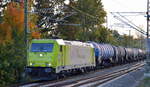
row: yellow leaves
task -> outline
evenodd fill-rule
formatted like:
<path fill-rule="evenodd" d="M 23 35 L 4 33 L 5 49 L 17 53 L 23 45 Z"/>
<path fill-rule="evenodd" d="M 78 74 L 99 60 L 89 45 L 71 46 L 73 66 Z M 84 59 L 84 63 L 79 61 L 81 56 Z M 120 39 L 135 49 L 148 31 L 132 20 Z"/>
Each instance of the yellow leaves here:
<path fill-rule="evenodd" d="M 6 10 L 5 9 L 4 20 L 5 22 L 9 22 L 7 23 L 11 25 L 10 26 L 14 29 L 15 28 L 16 30 L 16 27 L 18 32 L 20 32 L 18 33 L 23 32 L 24 20 L 24 8 L 18 3 L 12 2 L 10 3 L 9 3 Z"/>
<path fill-rule="evenodd" d="M 16 34 L 22 34 L 23 32 L 24 26 L 23 28 L 24 24 L 24 9 L 22 4 L 13 2 L 10 2 L 4 10 L 3 22 L 0 24 L 0 45 L 2 42 L 2 44 L 7 42 L 11 42 L 13 41 L 13 37 L 12 32 L 14 31 L 18 33 Z"/>
<path fill-rule="evenodd" d="M 28 25 L 29 28 L 32 33 L 31 32 L 31 37 L 35 39 L 39 39 L 41 36 L 40 32 L 38 32 L 36 31 L 37 27 L 36 26 L 33 22 L 29 22 Z"/>
<path fill-rule="evenodd" d="M 2 23 L 1 25 L 0 23 L 0 43 L 2 43 L 3 44 L 12 40 L 12 31 L 10 26 L 8 26 L 10 25 L 6 23 Z"/>
<path fill-rule="evenodd" d="M 36 26 L 33 22 L 29 22 L 28 25 L 29 29 L 32 31 L 33 31 L 38 28 Z"/>
<path fill-rule="evenodd" d="M 41 36 L 40 32 L 38 32 L 36 31 L 37 27 L 36 26 L 33 22 L 29 22 L 28 25 L 29 28 L 32 33 L 31 32 L 31 37 L 35 39 L 39 39 Z"/>
<path fill-rule="evenodd" d="M 39 39 L 41 35 L 39 32 L 32 32 L 32 38 Z"/>
<path fill-rule="evenodd" d="M 21 3 L 14 2 L 10 2 L 4 10 L 3 22 L 0 25 L 0 45 L 2 42 L 2 44 L 7 42 L 11 42 L 16 38 L 17 38 L 13 33 L 13 32 L 17 32 L 15 33 L 19 36 L 23 36 L 24 29 L 24 7 L 23 2 Z M 40 38 L 40 34 L 39 32 L 33 32 L 34 31 L 37 29 L 36 25 L 35 25 L 37 18 L 37 16 L 36 15 L 30 15 L 29 17 L 31 16 L 32 18 L 31 17 L 28 23 L 28 27 L 31 31 L 32 32 L 31 36 L 33 36 L 33 38 Z M 23 38 L 25 37 L 21 37 Z"/>

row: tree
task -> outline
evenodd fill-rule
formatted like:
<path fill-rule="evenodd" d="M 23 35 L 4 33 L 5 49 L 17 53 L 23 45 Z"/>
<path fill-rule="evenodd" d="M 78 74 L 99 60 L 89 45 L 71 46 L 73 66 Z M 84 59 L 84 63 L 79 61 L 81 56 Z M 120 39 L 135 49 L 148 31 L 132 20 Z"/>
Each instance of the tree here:
<path fill-rule="evenodd" d="M 4 10 L 3 16 L 3 20 L 0 24 L 0 59 L 0 86 L 4 87 L 5 86 L 14 83 L 18 82 L 22 79 L 21 76 L 24 71 L 24 67 L 26 63 L 25 57 L 25 53 L 26 49 L 24 42 L 24 8 L 23 3 L 13 2 L 9 2 L 6 7 L 8 8 Z M 31 25 L 29 26 L 32 31 L 32 26 L 34 30 L 34 23 L 32 23 L 30 22 Z"/>
<path fill-rule="evenodd" d="M 23 7 L 20 7 L 22 6 L 17 3 L 13 2 L 11 4 L 10 2 L 7 6 L 7 9 L 5 10 L 4 11 L 3 21 L 0 25 L 0 32 L 2 33 L 0 37 L 0 42 L 3 43 L 7 42 L 11 42 L 15 41 L 14 38 L 19 37 L 24 34 L 21 33 L 23 33 L 24 19 L 24 11 Z"/>
<path fill-rule="evenodd" d="M 37 26 L 40 31 L 41 32 L 43 37 L 46 37 L 50 35 L 50 36 L 57 35 L 54 33 L 56 33 L 55 29 L 57 26 L 55 25 L 59 22 L 62 22 L 61 19 L 63 15 L 62 13 L 61 13 L 64 8 L 63 9 L 64 3 L 63 1 L 65 0 L 35 0 L 36 4 L 35 4 L 32 6 L 36 8 L 34 9 L 37 14 L 38 12 L 38 15 Z"/>
<path fill-rule="evenodd" d="M 75 1 L 71 1 L 71 2 L 68 7 L 71 7 L 67 9 L 67 11 L 72 10 L 78 13 L 70 17 L 66 18 L 66 21 L 68 21 L 68 23 L 76 24 L 80 24 L 80 26 L 64 25 L 59 25 L 57 29 L 59 37 L 62 38 L 70 40 L 76 40 L 87 41 L 91 39 L 89 38 L 92 38 L 92 36 L 90 36 L 93 35 L 93 36 L 94 38 L 95 31 L 99 31 L 99 29 L 103 29 L 105 28 L 101 25 L 103 24 L 105 20 L 104 17 L 106 16 L 106 12 L 104 11 L 103 6 L 100 0 L 79 0 Z M 93 41 L 96 41 L 96 39 L 93 39 Z M 93 31 L 93 34 L 92 33 Z"/>
<path fill-rule="evenodd" d="M 63 39 L 72 40 L 80 40 L 85 41 L 90 40 L 90 36 L 89 38 L 87 34 L 91 34 L 91 30 L 93 33 L 94 29 L 100 28 L 98 29 L 103 28 L 102 25 L 103 24 L 105 20 L 104 17 L 106 16 L 106 12 L 104 11 L 103 6 L 101 2 L 101 0 L 70 0 L 70 4 L 69 5 L 65 5 L 64 0 L 50 0 L 52 1 L 46 0 L 35 0 L 36 2 L 35 6 L 34 4 L 35 10 L 35 12 L 38 12 L 38 16 L 37 26 L 41 32 L 41 35 L 45 38 L 49 38 L 58 37 Z M 98 27 L 95 27 L 96 26 Z"/>

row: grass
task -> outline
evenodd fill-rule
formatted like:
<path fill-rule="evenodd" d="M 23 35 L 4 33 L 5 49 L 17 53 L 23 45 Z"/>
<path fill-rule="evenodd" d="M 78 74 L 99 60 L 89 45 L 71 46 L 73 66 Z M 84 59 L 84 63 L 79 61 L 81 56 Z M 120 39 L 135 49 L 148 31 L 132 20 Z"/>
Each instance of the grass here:
<path fill-rule="evenodd" d="M 150 77 L 146 77 L 148 78 L 144 78 L 140 83 L 138 87 L 150 87 Z"/>

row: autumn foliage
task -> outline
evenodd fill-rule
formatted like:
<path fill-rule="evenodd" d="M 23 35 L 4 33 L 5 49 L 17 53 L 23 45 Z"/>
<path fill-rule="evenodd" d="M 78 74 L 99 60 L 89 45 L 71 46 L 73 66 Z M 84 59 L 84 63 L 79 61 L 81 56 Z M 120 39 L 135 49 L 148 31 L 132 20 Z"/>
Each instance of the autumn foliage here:
<path fill-rule="evenodd" d="M 24 9 L 23 2 L 16 2 L 10 1 L 12 2 L 8 2 L 7 6 L 2 10 L 2 15 L 0 15 L 0 87 L 4 87 L 8 85 L 13 84 L 20 82 L 25 79 L 22 75 L 23 71 L 24 73 L 24 68 L 26 64 L 26 46 L 24 42 L 25 33 L 24 32 Z M 32 14 L 32 18 L 30 17 L 30 19 L 28 21 L 28 28 L 31 33 L 29 33 L 29 39 L 36 38 L 40 38 L 40 33 L 36 30 L 37 28 L 35 23 L 36 23 L 37 16 L 33 15 Z M 27 15 L 29 16 L 31 15 Z"/>
<path fill-rule="evenodd" d="M 13 34 L 13 32 L 16 32 L 18 36 L 23 34 L 24 30 L 24 8 L 23 3 L 10 2 L 4 10 L 3 22 L 0 25 L 0 44 L 3 43 L 9 42 L 13 42 L 15 37 Z M 40 38 L 40 33 L 34 31 L 35 27 L 36 28 L 34 23 L 30 22 L 27 24 L 29 25 L 29 29 L 31 29 L 31 37 L 36 38 Z"/>
<path fill-rule="evenodd" d="M 40 39 L 40 33 L 38 32 L 32 32 L 32 38 Z"/>
<path fill-rule="evenodd" d="M 41 38 L 41 36 L 40 32 L 36 31 L 38 29 L 35 24 L 36 23 L 30 22 L 29 21 L 28 26 L 30 29 L 31 33 L 31 37 L 34 39 L 34 38 L 37 39 Z"/>
<path fill-rule="evenodd" d="M 24 11 L 23 6 L 22 6 L 17 3 L 11 2 L 13 3 L 9 3 L 7 7 L 7 8 L 4 9 L 4 14 L 3 21 L 0 25 L 0 34 L 1 32 L 0 37 L 0 43 L 10 42 L 13 41 L 13 37 L 12 32 L 15 31 L 19 34 L 21 34 L 23 32 L 24 16 Z"/>

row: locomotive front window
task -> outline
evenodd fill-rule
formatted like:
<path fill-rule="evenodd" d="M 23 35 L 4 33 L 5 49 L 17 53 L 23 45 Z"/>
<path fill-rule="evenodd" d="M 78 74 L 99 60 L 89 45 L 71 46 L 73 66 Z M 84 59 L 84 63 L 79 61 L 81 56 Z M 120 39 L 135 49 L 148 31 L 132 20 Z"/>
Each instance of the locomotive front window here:
<path fill-rule="evenodd" d="M 53 44 L 51 43 L 32 43 L 31 47 L 31 51 L 34 52 L 52 52 L 53 48 Z"/>

